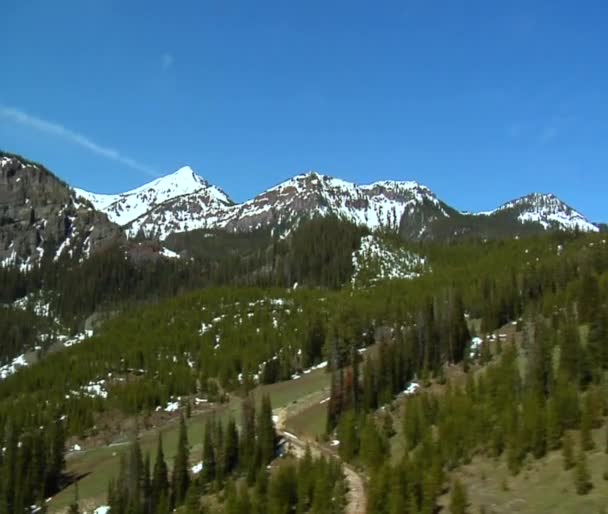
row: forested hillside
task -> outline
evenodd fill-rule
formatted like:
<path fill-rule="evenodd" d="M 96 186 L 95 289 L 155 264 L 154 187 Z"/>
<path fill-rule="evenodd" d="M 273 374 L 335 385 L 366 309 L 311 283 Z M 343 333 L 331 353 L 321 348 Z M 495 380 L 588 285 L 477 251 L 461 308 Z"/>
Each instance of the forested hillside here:
<path fill-rule="evenodd" d="M 100 434 L 111 436 L 114 419 L 147 418 L 174 405 L 189 410 L 199 402 L 221 403 L 232 396 L 244 397 L 259 384 L 297 380 L 314 368 L 326 368 L 332 376 L 326 434 L 340 442 L 341 457 L 360 467 L 369 480 L 369 512 L 432 512 L 440 503 L 454 471 L 478 455 L 507 459 L 511 472 L 518 473 L 528 455 L 539 458 L 562 444 L 562 434 L 601 426 L 605 412 L 606 328 L 608 289 L 608 247 L 601 235 L 555 234 L 539 238 L 440 245 L 403 246 L 404 251 L 424 256 L 427 270 L 405 279 L 377 279 L 362 288 L 352 286 L 353 255 L 366 232 L 332 217 L 303 224 L 289 239 L 272 241 L 268 250 L 243 257 L 241 251 L 230 257 L 233 267 L 221 259 L 206 269 L 202 260 L 135 261 L 118 247 L 82 263 L 56 262 L 24 274 L 12 269 L 1 271 L 5 304 L 43 284 L 58 322 L 77 324 L 100 309 L 113 314 L 84 342 L 44 356 L 37 364 L 22 369 L 0 382 L 0 425 L 4 447 L 0 512 L 23 512 L 56 492 L 76 478 L 67 474 L 62 455 L 65 440 L 89 440 Z M 245 512 L 255 490 L 259 503 L 284 490 L 297 491 L 277 504 L 297 506 L 303 500 L 302 512 L 341 512 L 337 503 L 328 511 L 315 504 L 315 498 L 329 494 L 304 485 L 314 471 L 337 477 L 331 463 L 308 459 L 270 475 L 268 484 L 233 455 L 225 476 L 249 476 L 250 488 L 215 477 L 213 490 L 197 489 L 190 501 L 191 510 L 204 492 L 206 505 L 228 512 Z M 26 309 L 7 333 L 6 355 L 14 354 L 16 341 L 35 343 L 38 314 Z M 126 478 L 117 480 L 121 487 L 134 477 L 152 477 L 136 447 L 124 466 Z M 212 439 L 204 444 L 226 455 L 226 429 L 234 440 L 234 428 L 226 425 L 204 431 Z M 517 323 L 516 337 L 497 343 L 484 338 L 506 324 Z M 402 416 L 400 394 L 414 382 L 430 391 L 405 401 L 406 416 Z M 170 506 L 185 502 L 188 488 L 182 485 L 178 502 L 174 479 L 167 490 Z M 120 503 L 141 493 L 112 487 L 109 500 Z M 123 512 L 165 512 L 140 504 Z M 240 419 L 235 426 L 240 438 L 245 427 Z M 186 467 L 182 481 L 196 478 Z M 457 381 L 453 369 L 459 369 L 465 380 Z"/>

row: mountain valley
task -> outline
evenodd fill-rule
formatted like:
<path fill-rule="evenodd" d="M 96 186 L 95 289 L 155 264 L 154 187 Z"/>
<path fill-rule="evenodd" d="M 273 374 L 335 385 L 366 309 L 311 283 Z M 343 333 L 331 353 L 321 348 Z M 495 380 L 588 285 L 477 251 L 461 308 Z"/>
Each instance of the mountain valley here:
<path fill-rule="evenodd" d="M 608 429 L 608 246 L 605 231 L 552 194 L 529 194 L 484 213 L 459 212 L 416 181 L 383 181 L 361 186 L 314 172 L 296 176 L 240 204 L 188 167 L 120 195 L 101 195 L 70 187 L 41 165 L 4 152 L 0 160 L 0 514 L 70 513 L 121 514 L 215 513 L 392 514 L 507 512 L 554 512 L 555 505 L 567 505 L 568 511 L 599 512 L 608 491 L 606 448 Z"/>

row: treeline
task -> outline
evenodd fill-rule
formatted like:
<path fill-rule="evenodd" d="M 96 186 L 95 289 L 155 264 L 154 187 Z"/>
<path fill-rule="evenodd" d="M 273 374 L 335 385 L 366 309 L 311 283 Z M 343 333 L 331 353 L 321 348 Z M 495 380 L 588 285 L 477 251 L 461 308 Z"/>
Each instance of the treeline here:
<path fill-rule="evenodd" d="M 0 306 L 0 365 L 4 364 L 22 353 L 26 349 L 32 349 L 39 344 L 39 335 L 48 324 L 32 311 L 6 306 Z"/>

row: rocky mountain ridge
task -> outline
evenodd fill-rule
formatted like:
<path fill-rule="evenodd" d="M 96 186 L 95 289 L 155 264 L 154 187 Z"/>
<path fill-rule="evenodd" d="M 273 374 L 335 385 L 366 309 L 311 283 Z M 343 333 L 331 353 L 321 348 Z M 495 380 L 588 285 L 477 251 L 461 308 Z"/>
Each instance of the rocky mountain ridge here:
<path fill-rule="evenodd" d="M 359 185 L 313 171 L 295 176 L 242 203 L 235 203 L 220 189 L 208 183 L 189 168 L 182 168 L 175 173 L 130 192 L 114 196 L 110 201 L 104 196 L 78 191 L 112 219 L 123 226 L 130 237 L 140 236 L 165 240 L 170 234 L 203 229 L 243 232 L 272 228 L 284 234 L 303 219 L 315 216 L 335 215 L 371 230 L 381 229 L 400 233 L 405 239 L 414 240 L 455 238 L 466 236 L 491 237 L 496 229 L 502 235 L 521 235 L 548 230 L 558 230 L 595 232 L 599 228 L 580 213 L 551 194 L 534 193 L 506 203 L 492 211 L 477 213 L 461 212 L 442 201 L 428 187 L 413 181 L 380 181 L 367 185 Z M 133 207 L 133 198 L 140 202 Z"/>
<path fill-rule="evenodd" d="M 124 235 L 119 226 L 109 221 L 105 214 L 80 197 L 66 184 L 41 165 L 27 160 L 17 155 L 0 152 L 0 267 L 16 265 L 25 270 L 44 258 L 56 260 L 65 255 L 83 258 L 113 242 L 123 239 Z"/>
<path fill-rule="evenodd" d="M 242 203 L 235 203 L 224 191 L 208 182 L 187 166 L 133 190 L 117 195 L 97 194 L 70 187 L 41 165 L 12 154 L 0 153 L 0 266 L 15 264 L 26 268 L 44 257 L 56 259 L 65 254 L 82 258 L 112 242 L 132 238 L 164 240 L 170 235 L 202 229 L 242 233 L 265 229 L 284 236 L 303 220 L 311 217 L 334 215 L 369 229 L 398 233 L 406 240 L 451 240 L 466 237 L 488 238 L 522 236 L 552 230 L 595 232 L 601 229 L 554 195 L 536 193 L 508 202 L 490 212 L 472 213 L 459 211 L 438 198 L 428 187 L 413 181 L 380 181 L 365 185 L 359 185 L 313 171 L 295 176 Z"/>

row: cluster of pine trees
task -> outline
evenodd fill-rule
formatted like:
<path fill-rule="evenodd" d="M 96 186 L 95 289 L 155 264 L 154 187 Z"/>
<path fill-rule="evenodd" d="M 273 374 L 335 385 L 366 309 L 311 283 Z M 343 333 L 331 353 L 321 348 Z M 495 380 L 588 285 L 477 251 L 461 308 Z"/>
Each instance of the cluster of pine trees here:
<path fill-rule="evenodd" d="M 120 475 L 109 484 L 108 503 L 113 514 L 165 514 L 186 503 L 188 513 L 201 513 L 200 498 L 203 494 L 219 493 L 233 476 L 244 475 L 250 483 L 254 483 L 259 473 L 265 473 L 267 467 L 277 455 L 277 438 L 272 417 L 272 409 L 269 397 L 263 396 L 258 410 L 252 398 L 244 399 L 240 433 L 234 420 L 230 419 L 225 426 L 220 420 L 209 419 L 205 427 L 201 459 L 203 464 L 198 475 L 192 475 L 190 468 L 191 457 L 185 419 L 181 416 L 177 449 L 170 472 L 165 459 L 161 434 L 159 438 L 155 459 L 152 464 L 149 454 L 143 457 L 137 438 L 131 443 L 129 453 L 121 455 Z"/>
<path fill-rule="evenodd" d="M 335 371 L 332 375 L 331 392 L 328 408 L 328 429 L 334 429 L 342 413 L 351 410 L 369 412 L 389 402 L 396 395 L 401 392 L 415 375 L 426 376 L 440 373 L 445 363 L 456 363 L 462 361 L 467 347 L 471 340 L 465 317 L 464 306 L 459 296 L 451 290 L 438 295 L 435 299 L 428 299 L 415 317 L 415 325 L 397 327 L 385 327 L 376 335 L 376 339 L 380 339 L 377 358 L 367 358 L 361 372 L 359 368 L 360 357 L 355 345 L 351 345 L 349 357 L 345 360 L 339 349 L 339 340 L 334 339 L 332 345 L 332 366 Z"/>
<path fill-rule="evenodd" d="M 55 494 L 66 484 L 65 469 L 65 431 L 63 421 L 59 420 L 46 423 L 33 413 L 32 415 L 37 421 L 44 424 L 44 428 L 24 429 L 8 421 L 0 438 L 0 493 L 0 514 L 28 513 L 31 505 L 44 505 L 45 499 Z"/>
<path fill-rule="evenodd" d="M 309 451 L 297 464 L 291 461 L 283 463 L 269 476 L 264 469 L 259 473 L 251 488 L 247 483 L 232 481 L 227 484 L 224 495 L 224 502 L 220 511 L 225 514 L 282 514 L 290 512 L 316 514 L 343 514 L 346 501 L 346 485 L 340 464 L 336 461 L 323 458 L 314 459 Z"/>
<path fill-rule="evenodd" d="M 585 452 L 594 448 L 591 430 L 601 427 L 608 410 L 608 383 L 605 378 L 608 367 L 604 361 L 593 361 L 589 356 L 594 353 L 602 354 L 608 346 L 608 338 L 600 339 L 590 331 L 587 344 L 582 345 L 575 311 L 548 320 L 541 318 L 524 323 L 521 348 L 510 342 L 497 342 L 480 373 L 468 372 L 465 386 L 459 387 L 449 382 L 441 393 L 416 395 L 408 399 L 396 419 L 402 419 L 402 445 L 405 449 L 402 461 L 395 465 L 390 464 L 391 449 L 395 443 L 394 417 L 386 407 L 377 412 L 378 405 L 388 405 L 392 397 L 388 393 L 382 403 L 365 402 L 365 378 L 359 379 L 359 391 L 341 398 L 364 398 L 361 402 L 354 402 L 339 416 L 336 430 L 342 457 L 365 467 L 370 473 L 370 507 L 372 512 L 391 514 L 405 511 L 415 513 L 433 513 L 437 505 L 437 498 L 446 491 L 448 472 L 468 462 L 477 454 L 504 459 L 513 474 L 518 474 L 527 459 L 540 459 L 550 451 L 562 449 L 565 469 L 573 469 L 576 492 L 586 494 L 592 486 L 587 469 Z M 396 362 L 402 362 L 380 345 L 377 358 L 367 360 L 372 367 L 387 370 L 389 378 Z M 522 354 L 527 364 L 524 374 L 519 368 Z M 462 495 L 462 485 L 458 484 L 457 496 Z"/>

